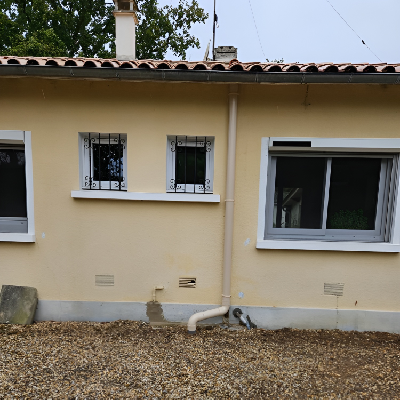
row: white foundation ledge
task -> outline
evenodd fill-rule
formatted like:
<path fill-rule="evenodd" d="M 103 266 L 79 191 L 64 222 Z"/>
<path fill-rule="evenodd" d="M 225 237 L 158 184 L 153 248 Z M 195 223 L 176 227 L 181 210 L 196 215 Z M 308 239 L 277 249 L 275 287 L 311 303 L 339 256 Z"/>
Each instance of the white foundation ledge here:
<path fill-rule="evenodd" d="M 374 242 L 365 242 L 345 241 L 339 242 L 319 241 L 283 240 L 258 240 L 256 246 L 257 250 L 258 249 L 296 250 L 342 251 L 375 252 L 391 252 L 396 253 L 400 252 L 400 244 Z"/>
<path fill-rule="evenodd" d="M 97 190 L 80 190 L 76 191 L 71 191 L 71 198 L 90 199 L 119 200 L 142 201 L 180 202 L 195 202 L 216 203 L 220 203 L 220 195 L 216 194 L 204 194 L 182 193 L 151 193 L 133 192 L 119 191 Z"/>
<path fill-rule="evenodd" d="M 0 233 L 0 242 L 20 242 L 31 243 L 35 242 L 35 236 L 34 234 L 22 233 Z"/>

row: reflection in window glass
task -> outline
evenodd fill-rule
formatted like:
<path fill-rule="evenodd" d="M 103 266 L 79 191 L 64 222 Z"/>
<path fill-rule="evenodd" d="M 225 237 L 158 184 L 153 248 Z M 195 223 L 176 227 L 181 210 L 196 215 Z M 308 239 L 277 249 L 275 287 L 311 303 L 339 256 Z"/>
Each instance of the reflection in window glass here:
<path fill-rule="evenodd" d="M 122 146 L 115 144 L 92 144 L 93 152 L 93 179 L 96 181 L 116 181 L 123 180 L 123 153 Z"/>
<path fill-rule="evenodd" d="M 0 217 L 27 217 L 26 194 L 25 160 L 25 154 L 24 150 L 10 149 L 0 149 Z"/>
<path fill-rule="evenodd" d="M 193 184 L 204 185 L 206 173 L 206 148 L 202 146 L 195 147 L 183 146 L 178 146 L 178 150 L 176 155 L 177 159 L 176 173 L 176 177 L 175 179 L 177 184 Z"/>
<path fill-rule="evenodd" d="M 327 228 L 333 229 L 371 230 L 375 229 L 375 221 L 377 209 L 379 182 L 381 166 L 381 159 L 377 158 L 345 158 L 337 157 L 332 159 L 330 190 L 328 207 Z"/>
<path fill-rule="evenodd" d="M 319 229 L 322 227 L 323 198 L 326 164 L 326 159 L 319 157 L 277 157 L 276 168 L 276 174 L 274 200 L 273 223 L 273 228 L 288 228 Z"/>

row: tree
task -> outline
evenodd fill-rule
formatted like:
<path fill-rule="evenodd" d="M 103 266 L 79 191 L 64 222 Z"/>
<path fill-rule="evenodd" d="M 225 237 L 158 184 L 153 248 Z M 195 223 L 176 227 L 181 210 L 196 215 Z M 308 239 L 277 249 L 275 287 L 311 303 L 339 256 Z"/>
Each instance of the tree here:
<path fill-rule="evenodd" d="M 17 24 L 13 21 L 6 15 L 0 12 L 0 54 L 4 54 L 12 46 L 13 40 L 18 41 L 23 39 L 23 37 L 20 33 L 20 30 Z"/>
<path fill-rule="evenodd" d="M 25 56 L 27 55 L 36 57 L 39 56 L 45 56 L 54 57 L 63 56 L 68 52 L 65 45 L 54 32 L 52 28 L 48 29 L 41 29 L 33 33 L 26 37 L 19 35 L 13 38 L 12 46 L 2 52 L 9 55 L 21 56 Z"/>
<path fill-rule="evenodd" d="M 43 56 L 94 57 L 110 58 L 115 57 L 115 21 L 113 15 L 114 5 L 101 0 L 2 0 L 0 7 L 0 54 L 24 56 Z M 176 56 L 185 58 L 187 49 L 200 46 L 198 39 L 190 34 L 191 26 L 195 23 L 200 22 L 204 23 L 208 16 L 195 0 L 179 0 L 179 4 L 175 7 L 171 6 L 160 7 L 156 0 L 138 0 L 139 11 L 138 15 L 139 23 L 137 30 L 137 57 L 163 59 L 168 49 L 172 50 Z"/>
<path fill-rule="evenodd" d="M 196 0 L 189 2 L 185 0 L 180 0 L 177 7 L 167 6 L 160 8 L 155 0 L 138 0 L 138 6 L 140 11 L 138 15 L 139 23 L 137 30 L 137 54 L 138 58 L 161 59 L 164 57 L 168 49 L 171 49 L 175 55 L 185 59 L 187 48 L 200 48 L 199 40 L 190 33 L 191 26 L 195 23 L 204 23 L 208 17 L 208 14 L 204 12 L 204 9 L 200 8 Z"/>

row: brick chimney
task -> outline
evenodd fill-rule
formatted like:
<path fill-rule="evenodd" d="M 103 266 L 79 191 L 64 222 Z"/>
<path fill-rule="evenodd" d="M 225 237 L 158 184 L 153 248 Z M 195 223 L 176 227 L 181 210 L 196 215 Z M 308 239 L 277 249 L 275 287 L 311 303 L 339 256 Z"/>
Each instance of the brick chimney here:
<path fill-rule="evenodd" d="M 136 12 L 138 11 L 136 0 L 114 0 L 115 7 L 114 13 L 116 26 L 116 58 L 121 61 L 126 60 L 133 60 L 136 58 L 135 47 L 135 28 L 138 23 Z"/>

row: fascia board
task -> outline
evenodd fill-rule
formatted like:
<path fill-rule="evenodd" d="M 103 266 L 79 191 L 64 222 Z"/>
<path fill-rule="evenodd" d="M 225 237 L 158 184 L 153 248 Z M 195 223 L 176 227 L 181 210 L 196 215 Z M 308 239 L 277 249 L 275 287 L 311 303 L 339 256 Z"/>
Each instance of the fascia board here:
<path fill-rule="evenodd" d="M 311 73 L 281 72 L 267 72 L 225 71 L 203 71 L 181 70 L 166 70 L 134 68 L 104 68 L 64 67 L 25 65 L 0 65 L 0 77 L 37 77 L 61 79 L 90 79 L 132 81 L 150 81 L 183 82 L 222 83 L 267 84 L 388 84 L 400 84 L 400 73 L 359 73 L 355 74 L 341 73 Z"/>

